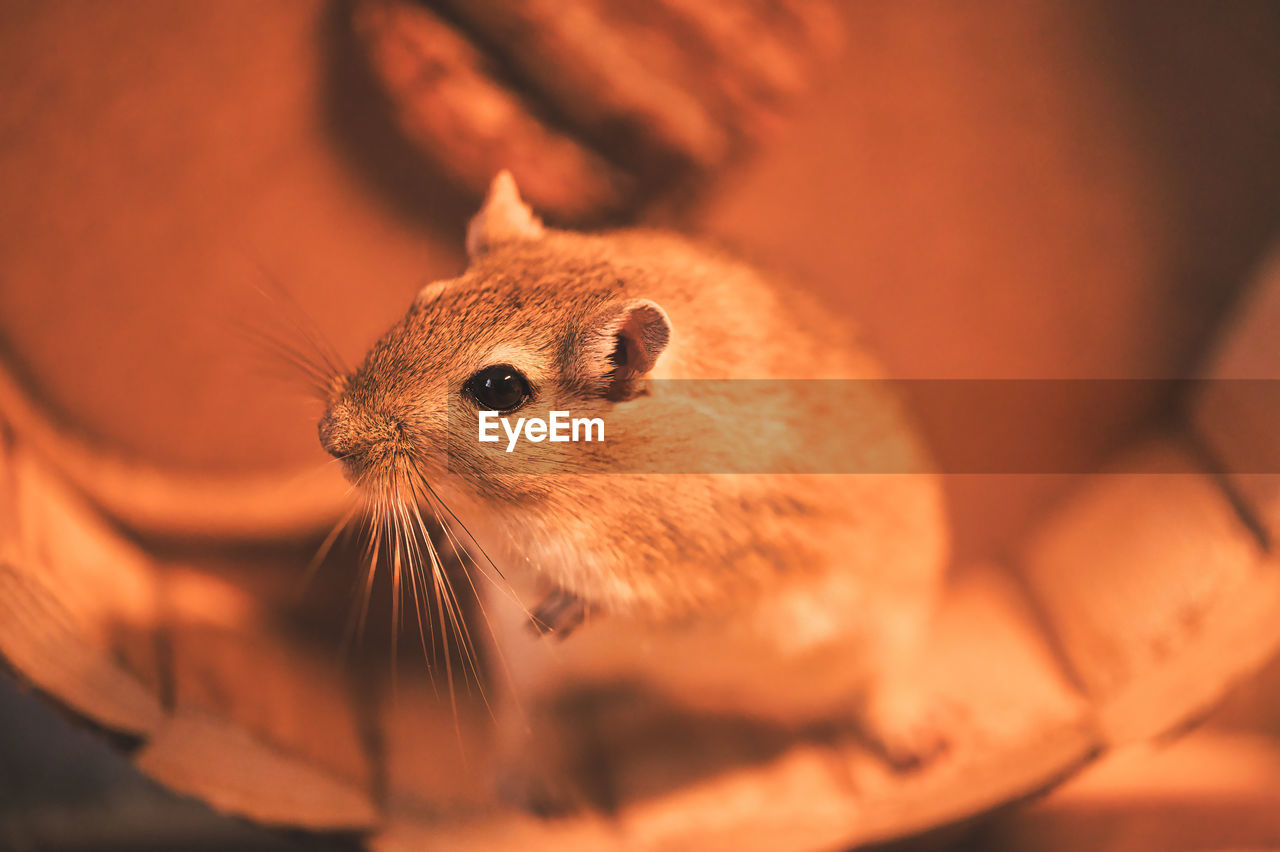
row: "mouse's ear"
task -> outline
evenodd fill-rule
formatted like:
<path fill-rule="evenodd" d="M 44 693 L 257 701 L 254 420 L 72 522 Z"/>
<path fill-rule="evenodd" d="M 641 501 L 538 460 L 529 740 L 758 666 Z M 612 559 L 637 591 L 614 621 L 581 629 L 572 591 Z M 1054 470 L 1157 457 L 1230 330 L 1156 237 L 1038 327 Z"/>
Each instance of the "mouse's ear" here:
<path fill-rule="evenodd" d="M 481 209 L 471 220 L 467 228 L 466 245 L 468 255 L 474 259 L 500 243 L 515 241 L 539 239 L 544 233 L 541 221 L 521 198 L 513 176 L 507 169 L 496 174 L 491 183 L 487 197 Z"/>
<path fill-rule="evenodd" d="M 626 399 L 634 395 L 637 381 L 652 370 L 671 340 L 671 324 L 666 312 L 656 303 L 647 299 L 635 299 L 623 303 L 603 315 L 595 341 L 588 355 L 596 364 L 600 374 L 606 378 L 605 395 L 611 399 Z"/>

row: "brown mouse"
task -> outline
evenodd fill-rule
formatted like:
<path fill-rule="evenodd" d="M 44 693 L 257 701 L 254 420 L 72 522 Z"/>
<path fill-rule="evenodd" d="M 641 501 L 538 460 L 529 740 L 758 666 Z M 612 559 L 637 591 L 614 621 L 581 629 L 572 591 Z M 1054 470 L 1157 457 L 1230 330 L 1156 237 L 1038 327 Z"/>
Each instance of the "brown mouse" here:
<path fill-rule="evenodd" d="M 843 413 L 853 436 L 900 460 L 891 473 L 841 474 L 773 472 L 651 473 L 650 456 L 706 444 L 659 421 L 662 382 L 878 378 L 881 372 L 847 329 L 750 267 L 670 233 L 640 230 L 585 234 L 546 228 L 520 198 L 512 177 L 503 172 L 467 232 L 470 267 L 458 278 L 428 285 L 352 374 L 337 378 L 318 432 L 325 449 L 342 460 L 348 477 L 397 513 L 432 508 L 449 524 L 464 526 L 502 573 L 514 594 L 493 593 L 485 603 L 513 690 L 503 737 L 508 782 L 547 784 L 548 761 L 531 757 L 538 731 L 529 724 L 565 690 L 620 683 L 639 686 L 691 710 L 741 715 L 794 727 L 850 719 L 895 763 L 911 763 L 934 754 L 945 741 L 914 678 L 915 666 L 942 587 L 948 542 L 940 488 L 907 418 L 888 389 L 869 392 L 860 410 Z M 477 439 L 480 411 L 542 420 L 558 409 L 606 423 L 603 441 L 521 443 L 519 453 Z M 535 452 L 560 463 L 553 469 L 527 467 Z M 788 413 L 800 422 L 830 415 L 815 409 Z M 736 445 L 732 437 L 715 445 L 730 458 Z M 575 461 L 589 458 L 597 468 L 577 473 Z"/>

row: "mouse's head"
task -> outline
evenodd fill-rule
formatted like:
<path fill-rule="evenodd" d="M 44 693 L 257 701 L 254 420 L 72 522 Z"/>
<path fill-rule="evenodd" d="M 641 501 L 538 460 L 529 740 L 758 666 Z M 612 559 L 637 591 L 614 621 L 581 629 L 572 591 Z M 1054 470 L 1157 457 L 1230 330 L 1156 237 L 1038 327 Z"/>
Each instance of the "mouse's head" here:
<path fill-rule="evenodd" d="M 323 448 L 341 460 L 348 478 L 368 490 L 391 489 L 402 496 L 436 476 L 448 478 L 450 490 L 487 501 L 515 502 L 536 499 L 547 487 L 542 477 L 522 475 L 519 453 L 504 453 L 508 438 L 499 427 L 500 446 L 478 441 L 479 411 L 496 411 L 512 422 L 521 417 L 547 419 L 551 411 L 570 411 L 575 416 L 596 417 L 637 393 L 670 341 L 671 329 L 665 310 L 644 296 L 647 271 L 619 259 L 608 238 L 546 229 L 519 197 L 513 178 L 506 171 L 495 178 L 486 203 L 467 229 L 467 247 L 472 263 L 461 277 L 425 286 L 405 316 L 372 349 L 354 372 L 336 380 L 318 430 Z M 537 444 L 543 454 L 561 453 L 571 465 L 571 453 L 604 452 L 603 445 Z"/>

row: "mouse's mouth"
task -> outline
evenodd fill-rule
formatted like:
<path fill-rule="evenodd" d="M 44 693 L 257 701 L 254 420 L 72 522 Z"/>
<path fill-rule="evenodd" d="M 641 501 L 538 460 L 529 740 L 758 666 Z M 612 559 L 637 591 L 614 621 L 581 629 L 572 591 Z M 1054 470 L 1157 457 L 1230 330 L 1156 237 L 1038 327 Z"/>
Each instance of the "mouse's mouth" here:
<path fill-rule="evenodd" d="M 362 454 L 357 452 L 338 459 L 344 478 L 352 485 L 362 489 L 368 486 L 370 479 L 369 469 L 366 460 L 360 457 Z"/>
<path fill-rule="evenodd" d="M 394 448 L 381 444 L 361 444 L 350 448 L 337 459 L 348 482 L 365 492 L 393 487 L 417 480 L 417 471 L 407 458 Z"/>

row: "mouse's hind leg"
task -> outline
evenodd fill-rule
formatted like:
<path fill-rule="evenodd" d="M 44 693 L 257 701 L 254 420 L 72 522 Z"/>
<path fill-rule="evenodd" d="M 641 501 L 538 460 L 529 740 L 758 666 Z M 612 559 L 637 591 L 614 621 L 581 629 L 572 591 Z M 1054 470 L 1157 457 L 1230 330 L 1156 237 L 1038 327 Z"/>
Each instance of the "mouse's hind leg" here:
<path fill-rule="evenodd" d="M 955 743 L 955 732 L 958 726 L 958 709 L 919 683 L 895 676 L 872 684 L 855 708 L 855 721 L 861 735 L 877 753 L 896 769 L 909 770 L 925 766 L 947 753 Z"/>
<path fill-rule="evenodd" d="M 886 627 L 873 658 L 875 662 L 853 706 L 853 717 L 861 739 L 896 769 L 908 770 L 922 767 L 942 756 L 957 745 L 958 732 L 964 728 L 961 710 L 937 690 L 925 664 L 925 643 L 928 636 L 927 620 L 922 617 L 910 630 L 901 630 L 902 622 Z"/>

